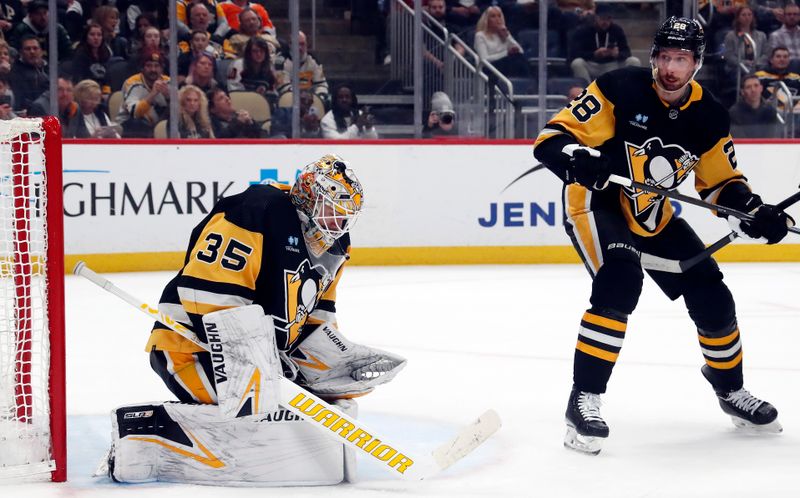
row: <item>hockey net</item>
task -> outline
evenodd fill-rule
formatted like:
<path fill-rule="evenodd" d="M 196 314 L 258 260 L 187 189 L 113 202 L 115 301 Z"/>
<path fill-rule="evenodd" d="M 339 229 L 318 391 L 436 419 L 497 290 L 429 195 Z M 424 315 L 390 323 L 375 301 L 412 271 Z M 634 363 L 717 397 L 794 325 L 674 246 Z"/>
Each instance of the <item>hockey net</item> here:
<path fill-rule="evenodd" d="M 60 126 L 56 118 L 0 120 L 0 480 L 66 480 L 66 436 L 64 386 L 63 239 Z"/>

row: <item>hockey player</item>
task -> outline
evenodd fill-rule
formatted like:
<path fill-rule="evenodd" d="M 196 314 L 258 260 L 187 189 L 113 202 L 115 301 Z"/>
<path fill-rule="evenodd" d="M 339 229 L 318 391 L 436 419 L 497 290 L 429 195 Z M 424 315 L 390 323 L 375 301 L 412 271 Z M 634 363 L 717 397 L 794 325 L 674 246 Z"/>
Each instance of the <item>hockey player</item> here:
<path fill-rule="evenodd" d="M 165 286 L 158 310 L 194 331 L 201 343 L 215 346 L 221 327 L 236 331 L 223 351 L 238 351 L 223 358 L 202 348 L 157 321 L 146 347 L 152 367 L 182 403 L 122 407 L 113 412 L 114 438 L 109 470 L 113 479 L 130 483 L 157 480 L 219 484 L 324 484 L 342 481 L 342 449 L 283 409 L 265 417 L 249 417 L 267 391 L 248 388 L 234 393 L 236 409 L 229 420 L 220 415 L 223 403 L 221 389 L 230 390 L 234 373 L 243 371 L 262 350 L 274 353 L 276 366 L 282 364 L 282 374 L 329 401 L 358 397 L 391 380 L 406 363 L 400 356 L 349 342 L 337 329 L 334 303 L 337 285 L 350 250 L 349 232 L 363 208 L 363 190 L 353 171 L 336 155 L 327 155 L 303 168 L 292 187 L 274 183 L 253 185 L 240 194 L 222 199 L 192 232 L 182 270 Z M 340 402 L 342 410 L 353 412 L 354 402 Z"/>
<path fill-rule="evenodd" d="M 634 189 L 608 186 L 611 173 L 672 190 L 695 172 L 695 188 L 704 200 L 754 214 L 753 221 L 729 220 L 740 235 L 774 244 L 782 240 L 793 221 L 786 213 L 762 201 L 751 189 L 737 165 L 726 111 L 694 78 L 703 63 L 704 31 L 696 20 L 671 17 L 660 26 L 651 49 L 651 72 L 641 68 L 622 68 L 599 77 L 546 125 L 535 142 L 534 156 L 565 182 L 563 197 L 566 230 L 593 279 L 590 306 L 582 317 L 574 359 L 573 386 L 567 405 L 565 447 L 597 455 L 610 431 L 600 413 L 600 395 L 604 393 L 624 340 L 628 316 L 635 310 L 643 285 L 640 251 L 671 259 L 684 259 L 695 255 L 706 247 L 685 220 L 674 216 L 670 200 Z M 735 425 L 762 431 L 780 431 L 776 408 L 743 389 L 742 351 L 733 299 L 714 260 L 710 258 L 681 274 L 647 271 L 670 300 L 682 297 L 698 332 L 698 338 L 705 363 L 701 371 L 714 389 L 722 410 L 731 416 Z"/>

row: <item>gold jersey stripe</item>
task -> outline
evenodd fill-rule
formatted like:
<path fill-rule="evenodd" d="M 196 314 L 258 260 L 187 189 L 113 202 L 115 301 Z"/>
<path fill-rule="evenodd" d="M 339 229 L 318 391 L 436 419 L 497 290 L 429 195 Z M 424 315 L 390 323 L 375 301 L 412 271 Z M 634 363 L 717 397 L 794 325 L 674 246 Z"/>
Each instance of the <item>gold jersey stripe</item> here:
<path fill-rule="evenodd" d="M 726 345 L 731 344 L 738 338 L 739 332 L 738 328 L 731 333 L 723 337 L 715 338 L 711 338 L 698 335 L 699 342 L 704 345 L 713 346 L 722 346 Z"/>
<path fill-rule="evenodd" d="M 145 352 L 149 352 L 155 349 L 161 351 L 167 351 L 183 353 L 194 353 L 203 351 L 205 350 L 189 340 L 184 338 L 173 331 L 168 329 L 162 329 L 158 328 L 153 330 L 145 347 Z"/>
<path fill-rule="evenodd" d="M 615 363 L 618 357 L 618 353 L 612 353 L 593 346 L 587 344 L 582 342 L 583 341 L 578 341 L 576 347 L 580 351 L 587 354 L 604 360 L 613 363 Z"/>
<path fill-rule="evenodd" d="M 597 241 L 594 236 L 594 232 L 592 228 L 592 215 L 586 205 L 589 192 L 586 188 L 576 184 L 572 184 L 567 187 L 566 191 L 568 216 L 571 220 L 575 229 L 575 234 L 584 250 L 584 255 L 589 261 L 595 273 L 598 271 L 601 265 Z"/>
<path fill-rule="evenodd" d="M 740 351 L 738 355 L 732 360 L 725 362 L 719 362 L 713 361 L 706 359 L 706 362 L 710 367 L 718 369 L 725 370 L 733 369 L 741 363 L 743 356 L 743 351 Z"/>
<path fill-rule="evenodd" d="M 622 332 L 626 331 L 627 324 L 623 322 L 591 313 L 587 311 L 583 316 L 583 320 L 589 323 L 596 325 L 615 331 Z"/>
<path fill-rule="evenodd" d="M 592 82 L 586 89 L 585 95 L 578 101 L 574 101 L 564 108 L 549 121 L 548 125 L 559 124 L 581 144 L 591 147 L 596 147 L 611 139 L 615 132 L 614 104 L 606 98 L 596 83 Z"/>
<path fill-rule="evenodd" d="M 214 403 L 212 396 L 208 393 L 202 380 L 199 376 L 196 366 L 196 361 L 193 355 L 189 353 L 165 352 L 170 358 L 173 364 L 175 375 L 180 378 L 183 384 L 198 401 L 205 404 L 210 404 Z"/>
<path fill-rule="evenodd" d="M 204 303 L 185 300 L 181 300 L 181 304 L 187 312 L 195 314 L 203 315 L 217 311 L 237 307 L 237 305 L 224 305 Z"/>

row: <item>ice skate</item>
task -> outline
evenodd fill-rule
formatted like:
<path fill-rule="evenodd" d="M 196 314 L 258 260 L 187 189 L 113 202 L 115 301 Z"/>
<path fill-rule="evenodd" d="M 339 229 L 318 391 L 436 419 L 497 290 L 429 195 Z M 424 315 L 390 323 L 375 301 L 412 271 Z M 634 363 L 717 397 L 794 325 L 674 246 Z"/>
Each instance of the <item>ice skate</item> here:
<path fill-rule="evenodd" d="M 716 393 L 720 406 L 724 412 L 730 416 L 735 427 L 748 433 L 782 433 L 782 427 L 777 419 L 778 411 L 773 405 L 754 396 L 744 388 L 733 391 L 725 392 L 716 391 Z M 703 375 L 710 381 L 711 373 L 706 365 L 702 369 Z"/>
<path fill-rule="evenodd" d="M 595 455 L 601 451 L 604 440 L 608 437 L 609 431 L 608 427 L 600 414 L 601 399 L 598 394 L 580 391 L 573 388 L 570 395 L 566 412 L 566 418 L 567 430 L 564 441 L 565 447 L 584 453 Z"/>

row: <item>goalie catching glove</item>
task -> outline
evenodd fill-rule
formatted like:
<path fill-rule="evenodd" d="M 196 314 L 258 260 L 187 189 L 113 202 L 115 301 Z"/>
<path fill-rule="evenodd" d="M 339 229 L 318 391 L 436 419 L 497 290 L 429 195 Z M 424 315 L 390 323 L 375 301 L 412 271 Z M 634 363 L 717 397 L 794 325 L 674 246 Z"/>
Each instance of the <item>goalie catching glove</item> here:
<path fill-rule="evenodd" d="M 764 242 L 768 244 L 775 244 L 781 241 L 788 233 L 788 228 L 795 225 L 794 219 L 776 206 L 769 204 L 762 204 L 750 212 L 753 216 L 753 220 L 741 220 L 732 216 L 728 217 L 729 224 L 733 231 L 742 238 Z"/>
<path fill-rule="evenodd" d="M 351 398 L 369 393 L 377 386 L 391 381 L 406 364 L 405 358 L 377 349 L 353 343 L 344 337 L 330 321 L 316 327 L 311 333 L 289 357 L 298 368 L 298 377 L 296 381 L 323 398 Z"/>
<path fill-rule="evenodd" d="M 563 153 L 570 157 L 566 172 L 566 183 L 577 183 L 591 190 L 604 190 L 608 185 L 611 172 L 608 157 L 604 155 L 599 151 L 590 147 L 582 146 L 575 144 L 569 144 L 562 149 Z"/>

